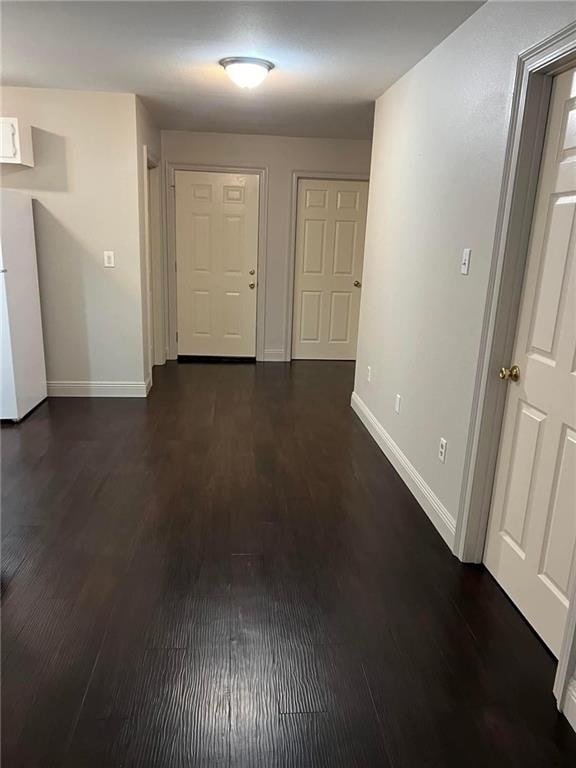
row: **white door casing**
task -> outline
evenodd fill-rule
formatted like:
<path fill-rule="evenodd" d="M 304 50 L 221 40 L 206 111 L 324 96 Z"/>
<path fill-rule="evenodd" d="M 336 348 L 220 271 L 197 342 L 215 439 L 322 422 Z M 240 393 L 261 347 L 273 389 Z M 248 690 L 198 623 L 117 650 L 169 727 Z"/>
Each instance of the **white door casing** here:
<path fill-rule="evenodd" d="M 576 537 L 576 130 L 576 69 L 555 77 L 517 331 L 513 361 L 520 366 L 521 376 L 517 383 L 509 383 L 485 555 L 485 564 L 556 656 L 560 653 L 569 602 L 569 586 L 575 563 Z"/>
<path fill-rule="evenodd" d="M 368 181 L 300 179 L 298 185 L 292 347 L 292 358 L 297 359 L 320 359 L 355 360 L 356 354 L 368 192 Z"/>
<path fill-rule="evenodd" d="M 166 337 L 167 336 L 165 298 L 166 267 L 164 259 L 164 250 L 161 246 L 160 203 L 160 169 L 157 165 L 148 169 L 149 177 L 149 200 L 152 289 L 152 317 L 153 339 L 153 365 L 163 365 L 166 361 Z"/>
<path fill-rule="evenodd" d="M 145 251 L 145 262 L 146 274 L 145 278 L 146 286 L 146 333 L 147 355 L 147 368 L 146 375 L 152 382 L 152 371 L 154 363 L 154 325 L 153 314 L 154 310 L 153 287 L 153 260 L 151 234 L 151 209 L 150 205 L 151 173 L 151 168 L 148 167 L 147 154 L 147 147 L 144 146 L 145 177 L 144 184 L 145 188 L 144 203 Z"/>
<path fill-rule="evenodd" d="M 178 355 L 254 357 L 256 350 L 256 331 L 259 182 L 258 174 L 208 172 L 175 170 Z"/>

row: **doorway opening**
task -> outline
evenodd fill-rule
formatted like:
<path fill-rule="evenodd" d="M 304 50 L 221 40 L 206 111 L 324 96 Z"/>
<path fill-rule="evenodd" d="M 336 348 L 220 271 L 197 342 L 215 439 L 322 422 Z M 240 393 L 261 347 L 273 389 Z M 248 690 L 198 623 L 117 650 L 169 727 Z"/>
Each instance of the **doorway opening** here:
<path fill-rule="evenodd" d="M 165 363 L 165 358 L 160 362 L 156 342 L 156 326 L 160 322 L 158 300 L 158 281 L 162 279 L 162 251 L 160 240 L 160 192 L 159 183 L 160 179 L 158 161 L 150 154 L 148 146 L 144 145 L 142 149 L 143 197 L 144 247 L 144 263 L 142 269 L 143 308 L 144 366 L 147 392 L 151 388 L 153 381 L 153 365 Z"/>

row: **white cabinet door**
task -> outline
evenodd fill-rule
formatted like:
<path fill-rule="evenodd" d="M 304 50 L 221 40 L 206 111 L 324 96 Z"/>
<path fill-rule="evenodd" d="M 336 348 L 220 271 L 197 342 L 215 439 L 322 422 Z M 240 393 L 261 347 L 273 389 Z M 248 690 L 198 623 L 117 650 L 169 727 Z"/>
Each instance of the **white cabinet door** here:
<path fill-rule="evenodd" d="M 16 118 L 4 117 L 0 117 L 0 163 L 25 165 L 30 167 L 34 166 L 31 126 L 23 123 Z"/>
<path fill-rule="evenodd" d="M 559 655 L 568 607 L 568 586 L 575 563 L 576 533 L 576 84 L 576 71 L 572 70 L 555 78 L 515 347 L 514 360 L 521 370 L 519 382 L 509 384 L 485 558 L 486 565 L 555 655 Z"/>
<path fill-rule="evenodd" d="M 256 333 L 259 175 L 175 171 L 176 219 L 178 354 L 184 356 L 210 356 L 255 357 Z"/>
<path fill-rule="evenodd" d="M 16 119 L 6 118 L 0 118 L 0 162 L 10 162 L 14 163 L 18 161 L 19 156 L 18 125 Z"/>
<path fill-rule="evenodd" d="M 307 180 L 303 179 L 299 181 L 295 265 L 292 353 L 293 359 L 329 359 L 354 360 L 356 355 L 368 191 L 368 182 L 358 181 Z"/>

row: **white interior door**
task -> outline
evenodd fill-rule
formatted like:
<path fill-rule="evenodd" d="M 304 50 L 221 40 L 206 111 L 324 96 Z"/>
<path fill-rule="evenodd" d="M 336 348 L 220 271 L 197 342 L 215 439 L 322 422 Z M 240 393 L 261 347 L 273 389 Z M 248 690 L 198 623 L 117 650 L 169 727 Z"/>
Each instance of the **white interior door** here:
<path fill-rule="evenodd" d="M 300 179 L 298 189 L 292 351 L 293 359 L 326 359 L 355 360 L 356 354 L 368 191 L 368 182 L 356 181 L 314 180 Z"/>
<path fill-rule="evenodd" d="M 238 174 L 183 171 L 175 171 L 176 221 L 178 355 L 203 356 L 255 357 L 256 332 L 259 178 L 257 174 Z"/>
<path fill-rule="evenodd" d="M 575 566 L 576 529 L 576 177 L 576 69 L 555 77 L 513 361 L 520 366 L 520 380 L 509 384 L 485 558 L 486 565 L 557 657 L 560 651 L 567 612 L 570 576 Z"/>

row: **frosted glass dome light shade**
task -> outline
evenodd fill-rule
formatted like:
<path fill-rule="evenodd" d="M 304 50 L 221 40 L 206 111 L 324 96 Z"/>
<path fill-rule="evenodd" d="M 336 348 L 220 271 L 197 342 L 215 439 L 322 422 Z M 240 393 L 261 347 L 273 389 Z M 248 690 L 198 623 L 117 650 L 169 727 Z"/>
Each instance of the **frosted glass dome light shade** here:
<path fill-rule="evenodd" d="M 266 60 L 246 57 L 231 57 L 223 59 L 219 62 L 224 69 L 231 80 L 237 85 L 242 88 L 252 89 L 261 84 L 268 74 L 274 67 L 272 63 Z"/>

